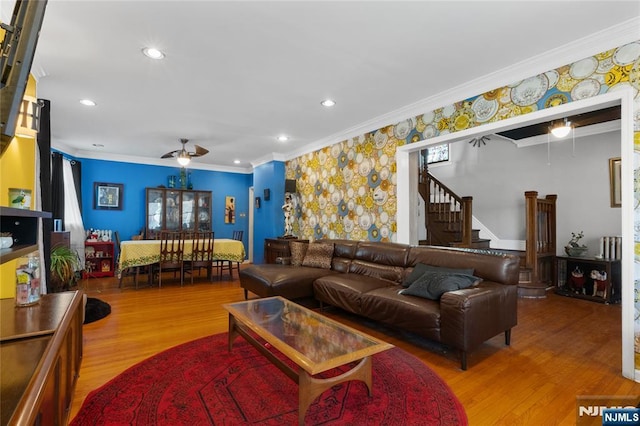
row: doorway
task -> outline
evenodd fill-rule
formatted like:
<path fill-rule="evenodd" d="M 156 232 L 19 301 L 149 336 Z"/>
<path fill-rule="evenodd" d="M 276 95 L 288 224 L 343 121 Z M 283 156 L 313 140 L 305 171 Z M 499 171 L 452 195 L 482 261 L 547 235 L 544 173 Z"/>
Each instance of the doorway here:
<path fill-rule="evenodd" d="M 621 132 L 620 136 L 622 195 L 621 219 L 622 227 L 622 287 L 621 291 L 622 303 L 622 375 L 636 381 L 634 354 L 634 272 L 633 175 L 634 166 L 633 151 L 633 95 L 631 90 L 622 90 L 582 100 L 484 125 L 462 131 L 399 147 L 396 152 L 397 174 L 397 242 L 417 245 L 418 228 L 418 202 L 415 196 L 418 192 L 418 165 L 420 150 L 431 145 L 457 142 L 492 133 L 510 130 L 527 125 L 563 118 L 568 115 L 577 114 L 618 105 L 621 107 Z"/>

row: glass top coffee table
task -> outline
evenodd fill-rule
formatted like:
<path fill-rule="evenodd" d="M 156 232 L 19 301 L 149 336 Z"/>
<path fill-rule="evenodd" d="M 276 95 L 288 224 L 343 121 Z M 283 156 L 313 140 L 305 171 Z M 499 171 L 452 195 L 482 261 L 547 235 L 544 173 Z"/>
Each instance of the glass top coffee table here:
<path fill-rule="evenodd" d="M 299 423 L 303 423 L 306 411 L 315 398 L 335 384 L 352 380 L 364 381 L 371 397 L 372 389 L 371 355 L 390 349 L 392 345 L 330 319 L 281 297 L 277 296 L 222 305 L 229 313 L 229 351 L 232 351 L 233 342 L 238 335 L 243 337 L 282 371 L 299 385 Z M 343 374 L 329 378 L 317 378 L 313 376 L 336 367 L 358 361 L 357 365 Z M 269 345 L 276 349 L 301 368 L 297 371 L 272 353 L 269 349 Z"/>

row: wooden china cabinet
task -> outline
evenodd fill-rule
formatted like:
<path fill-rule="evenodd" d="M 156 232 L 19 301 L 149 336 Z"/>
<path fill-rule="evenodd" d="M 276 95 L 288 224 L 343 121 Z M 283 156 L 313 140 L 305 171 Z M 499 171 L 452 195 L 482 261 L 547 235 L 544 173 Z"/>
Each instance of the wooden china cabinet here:
<path fill-rule="evenodd" d="M 146 219 L 145 238 L 154 239 L 161 230 L 179 231 L 212 231 L 212 191 L 189 190 L 170 188 L 146 188 Z"/>

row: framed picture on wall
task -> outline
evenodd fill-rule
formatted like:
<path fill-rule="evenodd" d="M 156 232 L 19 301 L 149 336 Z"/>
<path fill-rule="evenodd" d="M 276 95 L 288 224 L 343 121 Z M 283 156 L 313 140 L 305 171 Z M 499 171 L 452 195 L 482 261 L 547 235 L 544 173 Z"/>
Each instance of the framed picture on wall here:
<path fill-rule="evenodd" d="M 11 207 L 22 209 L 30 209 L 31 198 L 32 198 L 30 189 L 9 188 L 9 202 Z"/>
<path fill-rule="evenodd" d="M 226 196 L 225 203 L 225 223 L 228 224 L 234 224 L 235 222 L 235 197 L 231 196 Z"/>
<path fill-rule="evenodd" d="M 621 207 L 621 193 L 621 157 L 609 159 L 610 190 L 611 207 Z"/>
<path fill-rule="evenodd" d="M 115 210 L 122 210 L 123 190 L 123 184 L 105 183 L 94 182 L 94 209 Z"/>

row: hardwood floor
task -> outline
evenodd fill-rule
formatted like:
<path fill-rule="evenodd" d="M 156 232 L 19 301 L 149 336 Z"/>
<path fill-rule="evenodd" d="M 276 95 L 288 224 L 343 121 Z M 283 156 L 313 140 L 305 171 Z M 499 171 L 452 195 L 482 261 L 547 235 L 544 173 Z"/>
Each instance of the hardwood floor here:
<path fill-rule="evenodd" d="M 519 299 L 518 326 L 513 329 L 511 347 L 505 347 L 503 335 L 497 336 L 469 355 L 469 370 L 461 371 L 457 353 L 419 339 L 403 336 L 398 332 L 334 309 L 325 312 L 330 316 L 387 341 L 420 358 L 446 381 L 465 407 L 471 425 L 571 425 L 576 423 L 576 397 L 585 395 L 640 395 L 640 384 L 621 377 L 620 305 L 607 305 L 549 294 L 546 299 Z M 227 314 L 221 304 L 243 300 L 243 292 L 237 280 L 210 283 L 203 279 L 181 288 L 177 280 L 163 278 L 163 287 L 134 289 L 130 278 L 125 279 L 124 288 L 118 289 L 117 279 L 99 279 L 83 280 L 80 284 L 89 297 L 96 297 L 109 303 L 112 308 L 111 316 L 84 326 L 84 356 L 76 388 L 70 419 L 75 416 L 87 394 L 131 366 L 154 354 L 171 347 L 204 336 L 227 331 Z"/>

